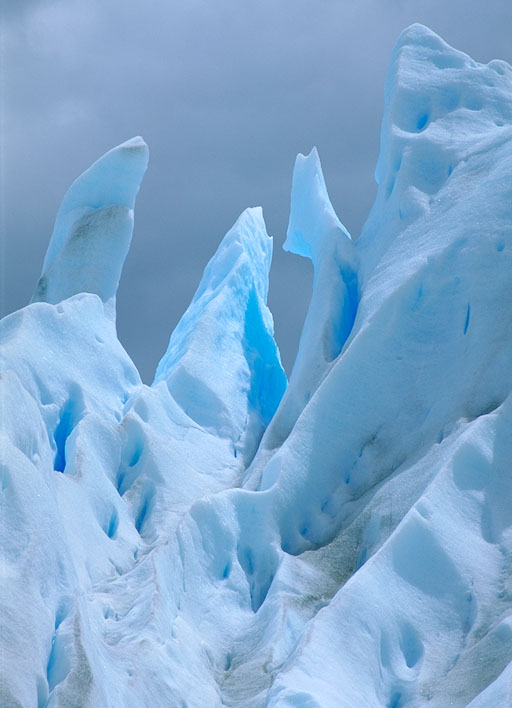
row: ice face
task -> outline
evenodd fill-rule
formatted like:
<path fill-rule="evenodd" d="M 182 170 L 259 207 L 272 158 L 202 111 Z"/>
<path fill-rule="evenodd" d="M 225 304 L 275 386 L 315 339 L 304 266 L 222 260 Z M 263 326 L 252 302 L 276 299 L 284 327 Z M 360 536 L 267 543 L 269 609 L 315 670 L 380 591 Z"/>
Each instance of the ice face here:
<path fill-rule="evenodd" d="M 117 339 L 109 311 L 130 237 L 129 218 L 146 161 L 146 147 L 137 139 L 107 153 L 71 187 L 61 208 L 43 270 L 48 296 L 1 321 L 0 444 L 1 631 L 0 704 L 8 706 L 166 707 L 337 708 L 505 706 L 511 702 L 512 632 L 511 626 L 512 490 L 509 470 L 512 453 L 512 181 L 512 69 L 500 61 L 480 66 L 419 24 L 402 33 L 393 56 L 387 84 L 376 202 L 359 239 L 352 241 L 332 209 L 316 151 L 296 159 L 287 247 L 314 262 L 314 289 L 297 358 L 287 389 L 266 304 L 271 246 L 259 208 L 245 211 L 224 239 L 207 268 L 191 304 L 172 336 L 151 388 L 144 385 Z"/>

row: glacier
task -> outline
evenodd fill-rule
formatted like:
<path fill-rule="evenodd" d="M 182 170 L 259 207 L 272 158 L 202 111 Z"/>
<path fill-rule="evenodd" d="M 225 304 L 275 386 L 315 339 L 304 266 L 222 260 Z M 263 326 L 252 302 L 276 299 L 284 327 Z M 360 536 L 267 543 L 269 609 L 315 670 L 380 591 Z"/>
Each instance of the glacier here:
<path fill-rule="evenodd" d="M 359 237 L 352 239 L 332 208 L 317 151 L 296 158 L 286 250 L 311 259 L 314 271 L 313 291 L 294 367 L 287 382 L 274 337 L 272 316 L 266 304 L 272 248 L 260 208 L 246 209 L 223 239 L 169 343 L 151 386 L 145 385 L 115 334 L 115 296 L 132 233 L 135 200 L 149 156 L 143 139 L 134 138 L 108 152 L 74 182 L 64 198 L 31 304 L 1 321 L 0 706 L 7 708 L 217 708 L 446 708 L 503 708 L 512 705 L 512 71 L 502 60 L 480 65 L 419 24 L 403 31 L 392 55 L 386 86 L 375 203 Z"/>

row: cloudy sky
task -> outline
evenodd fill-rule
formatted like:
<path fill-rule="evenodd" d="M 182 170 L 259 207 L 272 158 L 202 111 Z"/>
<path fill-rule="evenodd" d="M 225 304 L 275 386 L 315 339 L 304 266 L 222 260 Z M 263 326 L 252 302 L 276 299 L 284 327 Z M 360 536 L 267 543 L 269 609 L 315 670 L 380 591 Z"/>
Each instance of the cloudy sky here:
<path fill-rule="evenodd" d="M 377 156 L 385 74 L 392 48 L 401 30 L 414 21 L 424 22 L 450 43 L 484 63 L 495 57 L 512 62 L 512 0 L 210 0 L 10 0 L 2 5 L 1 186 L 3 244 L 2 285 L 3 313 L 26 305 L 37 281 L 59 203 L 72 180 L 107 149 L 140 133 L 150 146 L 150 165 L 138 198 L 134 236 L 118 295 L 118 327 L 120 338 L 148 383 L 165 348 L 170 334 L 191 298 L 204 268 L 221 238 L 246 206 L 262 205 L 275 250 L 269 301 L 285 366 L 291 368 L 310 291 L 311 274 L 308 262 L 281 251 L 287 224 L 292 169 L 296 154 L 318 146 L 332 200 L 344 225 L 357 237 L 375 195 L 373 172 Z"/>

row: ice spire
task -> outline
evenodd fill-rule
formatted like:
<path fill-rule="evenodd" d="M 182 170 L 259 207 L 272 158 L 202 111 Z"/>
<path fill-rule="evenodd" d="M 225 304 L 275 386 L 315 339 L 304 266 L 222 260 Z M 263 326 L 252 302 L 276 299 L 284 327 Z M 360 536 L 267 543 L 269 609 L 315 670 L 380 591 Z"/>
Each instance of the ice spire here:
<path fill-rule="evenodd" d="M 84 292 L 97 294 L 107 306 L 107 310 L 112 317 L 115 312 L 115 297 L 123 265 L 130 245 L 133 227 L 133 212 L 135 200 L 148 162 L 148 149 L 141 137 L 135 137 L 112 149 L 104 155 L 75 180 L 67 192 L 59 210 L 39 281 L 31 302 L 41 301 L 55 304 L 77 293 Z"/>
<path fill-rule="evenodd" d="M 207 266 L 195 296 L 171 337 L 168 348 L 157 369 L 155 383 L 165 381 L 171 394 L 187 414 L 201 426 L 220 436 L 233 439 L 234 455 L 241 453 L 245 462 L 250 461 L 263 432 L 273 415 L 286 386 L 286 379 L 274 339 L 272 317 L 266 305 L 268 278 L 272 252 L 272 240 L 268 237 L 260 207 L 245 210 L 224 238 L 218 250 Z"/>
<path fill-rule="evenodd" d="M 358 292 L 355 249 L 349 234 L 336 215 L 329 198 L 317 150 L 314 148 L 308 156 L 298 155 L 294 169 L 289 226 L 284 249 L 311 259 L 314 269 L 313 292 L 301 337 L 298 352 L 288 387 L 281 404 L 263 439 L 259 454 L 249 475 L 248 480 L 254 475 L 261 462 L 268 458 L 269 453 L 285 440 L 303 409 L 324 377 L 332 362 L 338 357 L 352 329 L 358 305 Z"/>
<path fill-rule="evenodd" d="M 329 199 L 317 150 L 314 148 L 308 156 L 298 155 L 294 171 L 289 225 L 284 249 L 288 251 L 311 259 L 314 267 L 313 295 L 307 316 L 292 377 L 298 379 L 303 377 L 305 372 L 316 366 L 323 370 L 324 365 L 337 357 L 351 331 L 357 307 L 357 278 L 355 273 L 354 250 L 350 235 L 338 218 Z M 318 372 L 311 378 L 312 388 L 316 386 L 322 374 Z"/>

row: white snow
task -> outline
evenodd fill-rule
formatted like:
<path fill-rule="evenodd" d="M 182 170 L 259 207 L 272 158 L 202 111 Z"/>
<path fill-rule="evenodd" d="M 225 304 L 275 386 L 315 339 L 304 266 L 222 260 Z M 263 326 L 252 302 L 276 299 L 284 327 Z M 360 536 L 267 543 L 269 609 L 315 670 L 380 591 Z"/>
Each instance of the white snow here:
<path fill-rule="evenodd" d="M 35 707 L 330 708 L 498 708 L 512 704 L 512 367 L 512 69 L 502 62 L 479 65 L 418 24 L 400 36 L 388 74 L 375 203 L 360 237 L 352 241 L 331 206 L 316 150 L 296 160 L 286 249 L 312 259 L 315 283 L 297 359 L 287 388 L 266 303 L 272 244 L 259 209 L 246 210 L 221 242 L 160 363 L 152 387 L 145 386 L 114 332 L 115 293 L 131 236 L 134 201 L 148 160 L 145 144 L 138 137 L 105 154 L 71 186 L 60 210 L 33 303 L 2 320 L 0 398 L 0 637 L 0 706 Z"/>

